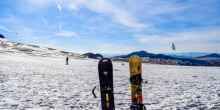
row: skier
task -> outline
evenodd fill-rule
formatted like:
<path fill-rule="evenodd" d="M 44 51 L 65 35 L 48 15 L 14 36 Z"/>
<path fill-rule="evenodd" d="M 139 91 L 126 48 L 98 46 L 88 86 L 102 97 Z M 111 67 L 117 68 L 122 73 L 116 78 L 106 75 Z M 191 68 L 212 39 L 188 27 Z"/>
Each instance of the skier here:
<path fill-rule="evenodd" d="M 69 65 L 69 57 L 67 55 L 66 60 L 66 65 Z"/>

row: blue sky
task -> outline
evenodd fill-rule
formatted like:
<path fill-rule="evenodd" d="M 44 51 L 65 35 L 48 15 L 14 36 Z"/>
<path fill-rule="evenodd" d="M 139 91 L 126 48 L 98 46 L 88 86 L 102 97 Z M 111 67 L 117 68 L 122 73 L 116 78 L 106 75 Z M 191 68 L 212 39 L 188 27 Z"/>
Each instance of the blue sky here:
<path fill-rule="evenodd" d="M 4 34 L 9 40 L 35 44 L 63 49 L 79 53 L 83 53 L 89 51 L 103 53 L 126 53 L 138 50 L 145 50 L 151 52 L 161 53 L 166 52 L 172 52 L 171 47 L 171 43 L 174 42 L 177 48 L 177 52 L 188 52 L 192 51 L 211 52 L 220 52 L 220 0 L 0 0 L 0 33 Z"/>

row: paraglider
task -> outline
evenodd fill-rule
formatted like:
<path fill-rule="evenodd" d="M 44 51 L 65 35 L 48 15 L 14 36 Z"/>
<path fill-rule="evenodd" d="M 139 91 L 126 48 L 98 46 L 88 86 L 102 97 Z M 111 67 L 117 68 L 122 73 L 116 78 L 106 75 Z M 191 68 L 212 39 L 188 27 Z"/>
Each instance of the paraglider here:
<path fill-rule="evenodd" d="M 174 50 L 175 52 L 176 48 L 176 47 L 174 43 L 172 43 L 172 50 Z"/>

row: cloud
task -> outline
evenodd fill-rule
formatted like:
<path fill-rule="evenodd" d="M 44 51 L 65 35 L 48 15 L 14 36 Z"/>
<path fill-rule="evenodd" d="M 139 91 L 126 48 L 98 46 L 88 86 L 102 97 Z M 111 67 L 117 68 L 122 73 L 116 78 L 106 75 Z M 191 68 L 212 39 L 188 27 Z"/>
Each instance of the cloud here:
<path fill-rule="evenodd" d="M 87 0 L 84 5 L 89 9 L 95 12 L 99 13 L 104 14 L 111 17 L 113 20 L 125 26 L 132 28 L 143 28 L 145 25 L 137 20 L 137 18 L 136 18 L 129 13 L 128 11 L 121 9 L 118 7 L 117 7 L 111 3 L 106 1 L 107 0 L 93 0 L 91 3 L 91 0 Z"/>
<path fill-rule="evenodd" d="M 59 12 L 61 12 L 63 8 L 62 7 L 62 3 L 64 2 L 60 1 L 57 1 L 56 4 L 56 6 Z"/>
<path fill-rule="evenodd" d="M 10 32 L 10 29 L 6 28 L 8 27 L 2 26 L 0 24 L 0 30 L 7 32 Z"/>
<path fill-rule="evenodd" d="M 47 19 L 43 16 L 41 17 L 41 21 L 45 26 L 49 26 L 49 23 Z"/>
<path fill-rule="evenodd" d="M 57 0 L 59 1 L 53 0 L 26 0 L 26 1 L 33 9 L 33 10 L 49 8 L 49 7 L 54 5 L 55 4 L 57 9 L 61 12 L 64 8 L 69 10 L 78 11 L 83 7 L 89 9 L 89 10 L 94 12 L 100 14 L 110 17 L 115 22 L 127 27 L 132 28 L 144 28 L 146 25 L 142 23 L 133 15 L 126 10 L 120 8 L 110 2 L 109 2 L 106 0 Z"/>
<path fill-rule="evenodd" d="M 59 4 L 57 4 L 57 8 L 61 13 L 62 10 L 62 6 Z"/>
<path fill-rule="evenodd" d="M 27 6 L 29 5 L 34 8 L 39 8 L 37 9 L 41 8 L 44 8 L 49 6 L 50 4 L 51 6 L 51 2 L 52 3 L 56 0 L 24 0 L 24 4 L 25 3 L 29 4 Z"/>
<path fill-rule="evenodd" d="M 215 28 L 211 27 L 213 28 L 200 28 L 187 31 L 183 32 L 167 33 L 160 34 L 146 35 L 138 35 L 135 37 L 138 42 L 142 44 L 144 44 L 148 46 L 155 47 L 159 50 L 169 51 L 169 45 L 173 42 L 177 45 L 177 49 L 181 50 L 182 51 L 192 51 L 190 50 L 197 51 L 213 51 L 220 50 L 220 28 L 216 27 Z"/>
<path fill-rule="evenodd" d="M 74 37 L 79 36 L 76 32 L 68 31 L 60 31 L 56 33 L 55 32 L 55 36 L 64 37 Z"/>
<path fill-rule="evenodd" d="M 99 44 L 95 44 L 92 46 L 84 48 L 81 52 L 83 53 L 88 52 L 104 53 L 113 54 L 126 54 L 131 52 L 134 51 L 138 50 L 138 48 L 134 46 L 130 45 L 121 44 L 107 43 L 97 43 Z M 116 48 L 118 47 L 120 47 L 120 48 Z M 116 46 L 117 44 L 117 47 Z"/>

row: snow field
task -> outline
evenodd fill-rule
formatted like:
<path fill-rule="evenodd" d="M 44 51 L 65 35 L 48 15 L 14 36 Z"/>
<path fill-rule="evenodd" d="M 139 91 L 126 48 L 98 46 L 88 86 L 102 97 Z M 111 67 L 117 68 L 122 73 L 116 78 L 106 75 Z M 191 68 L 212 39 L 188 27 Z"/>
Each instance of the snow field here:
<path fill-rule="evenodd" d="M 98 61 L 89 59 L 78 59 L 70 58 L 70 65 L 65 65 L 65 57 L 42 57 L 22 55 L 5 54 L 1 52 L 0 57 L 0 109 L 3 110 L 100 110 L 100 105 L 99 82 L 97 70 Z M 144 104 L 148 110 L 220 110 L 220 67 L 207 67 L 173 66 L 161 65 L 143 64 L 143 88 Z M 114 82 L 115 102 L 117 110 L 128 110 L 130 105 L 129 72 L 128 63 L 124 62 L 113 62 L 114 70 Z M 96 94 L 99 98 L 94 98 L 91 91 L 94 86 L 97 86 Z"/>

